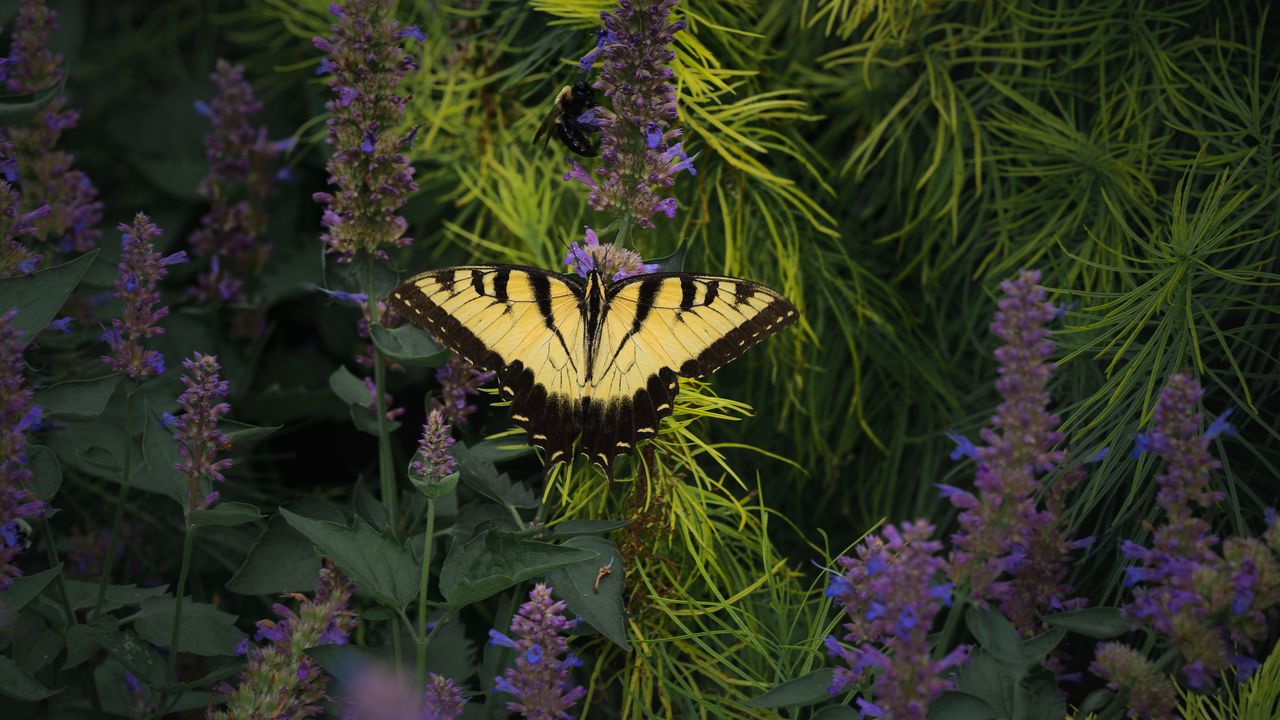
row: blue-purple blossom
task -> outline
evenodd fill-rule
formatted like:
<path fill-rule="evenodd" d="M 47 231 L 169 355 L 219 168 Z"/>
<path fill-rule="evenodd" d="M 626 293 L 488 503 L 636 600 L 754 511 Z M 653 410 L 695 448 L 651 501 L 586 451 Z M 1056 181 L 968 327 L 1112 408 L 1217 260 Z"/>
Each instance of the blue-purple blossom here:
<path fill-rule="evenodd" d="M 113 295 L 123 303 L 121 318 L 113 319 L 111 327 L 100 336 L 109 346 L 111 354 L 103 357 L 105 364 L 137 380 L 165 372 L 164 359 L 160 352 L 146 347 L 144 341 L 165 331 L 157 324 L 170 313 L 167 307 L 156 307 L 160 300 L 158 285 L 167 272 L 166 267 L 187 260 L 184 251 L 164 257 L 154 250 L 154 242 L 162 233 L 144 213 L 137 213 L 132 226 L 121 224 L 118 228 L 122 235 L 123 250 Z"/>
<path fill-rule="evenodd" d="M 266 127 L 253 125 L 254 116 L 262 109 L 240 67 L 220 58 L 210 78 L 217 90 L 210 106 L 203 104 L 212 123 L 204 140 L 209 173 L 200 186 L 200 193 L 209 200 L 211 207 L 190 239 L 195 258 L 209 261 L 208 269 L 199 273 L 193 292 L 201 301 L 245 301 L 244 281 L 260 275 L 268 260 L 271 247 L 260 238 L 268 226 L 268 202 L 276 181 L 275 167 L 285 146 L 268 139 Z"/>
<path fill-rule="evenodd" d="M 187 511 L 206 508 L 217 500 L 219 494 L 206 489 L 212 483 L 225 481 L 223 472 L 232 465 L 232 459 L 219 457 L 231 446 L 231 441 L 218 427 L 219 420 L 230 411 L 230 405 L 220 400 L 229 393 L 229 383 L 219 377 L 220 367 L 215 356 L 198 353 L 182 363 L 185 371 L 181 378 L 185 389 L 177 401 L 183 412 L 174 420 L 174 437 L 178 441 L 181 461 L 174 466 L 187 478 L 188 490 Z"/>
<path fill-rule="evenodd" d="M 683 151 L 679 128 L 673 126 L 677 118 L 676 95 L 670 66 L 675 56 L 670 46 L 676 33 L 687 25 L 683 20 L 672 21 L 669 14 L 678 0 L 623 0 L 615 10 L 600 13 L 605 27 L 598 33 L 596 47 L 581 60 L 582 71 L 587 72 L 602 58 L 600 78 L 593 86 L 602 91 L 610 107 L 596 109 L 591 122 L 601 131 L 599 179 L 598 183 L 577 165 L 564 178 L 582 180 L 590 189 L 589 202 L 594 209 L 615 211 L 643 227 L 652 227 L 655 213 L 674 217 L 678 206 L 673 196 L 663 197 L 681 170 L 693 172 L 692 159 Z"/>
<path fill-rule="evenodd" d="M 1136 650 L 1118 642 L 1106 642 L 1098 644 L 1095 659 L 1089 669 L 1106 681 L 1108 688 L 1123 695 L 1131 717 L 1152 720 L 1174 720 L 1177 716 L 1174 711 L 1177 703 L 1177 695 L 1168 677 L 1157 670 L 1153 663 Z"/>
<path fill-rule="evenodd" d="M 520 607 L 510 626 L 514 639 L 496 630 L 490 631 L 490 643 L 513 648 L 516 652 L 515 666 L 506 669 L 502 676 L 495 678 L 495 691 L 515 695 L 517 699 L 506 703 L 506 710 L 519 713 L 529 720 L 566 720 L 573 717 L 568 710 L 587 693 L 584 687 L 572 684 L 571 671 L 582 662 L 569 651 L 565 634 L 578 623 L 563 616 L 566 607 L 563 601 L 554 601 L 547 585 L 538 583 L 530 593 L 529 600 Z"/>
<path fill-rule="evenodd" d="M 1048 411 L 1049 397 L 1044 388 L 1055 367 L 1049 360 L 1054 348 L 1045 325 L 1055 317 L 1055 308 L 1048 302 L 1037 271 L 1023 271 L 1000 286 L 1005 294 L 990 329 L 1005 343 L 994 352 L 1000 367 L 996 387 L 1003 400 L 992 420 L 993 427 L 981 430 L 982 445 L 976 447 L 964 436 L 951 435 L 957 446 L 951 458 L 969 456 L 977 459 L 975 494 L 948 486 L 943 493 L 961 512 L 958 518 L 960 528 L 952 537 L 951 567 L 954 579 L 967 587 L 969 597 L 978 604 L 996 601 L 1022 635 L 1029 636 L 1039 631 L 1039 614 L 1047 609 L 1080 607 L 1084 600 L 1067 598 L 1072 588 L 1065 582 L 1071 547 L 1069 535 L 1057 523 L 1065 494 L 1083 478 L 1073 471 L 1058 480 L 1044 497 L 1044 509 L 1038 507 L 1036 497 L 1041 488 L 1038 476 L 1062 460 L 1063 452 L 1052 449 L 1061 439 L 1057 417 Z"/>
<path fill-rule="evenodd" d="M 1255 538 L 1230 538 L 1220 544 L 1199 512 L 1222 500 L 1223 494 L 1210 488 L 1210 473 L 1220 465 L 1209 453 L 1209 436 L 1201 431 L 1200 386 L 1190 375 L 1178 374 L 1170 378 L 1154 409 L 1152 426 L 1146 436 L 1146 445 L 1165 462 L 1165 470 L 1156 476 L 1158 505 L 1165 511 L 1166 521 L 1155 529 L 1151 548 L 1127 540 L 1120 550 L 1136 563 L 1126 569 L 1125 585 L 1133 589 L 1133 601 L 1125 607 L 1126 616 L 1169 637 L 1187 662 L 1180 671 L 1188 686 L 1195 688 L 1211 686 L 1220 673 L 1235 665 L 1239 672 L 1250 670 L 1256 662 L 1247 657 L 1268 634 L 1268 622 L 1275 617 L 1280 598 L 1280 568 L 1273 548 Z"/>
<path fill-rule="evenodd" d="M 94 246 L 101 233 L 97 227 L 102 217 L 102 203 L 98 201 L 98 193 L 85 173 L 73 168 L 74 156 L 56 148 L 64 130 L 74 128 L 78 120 L 78 111 L 65 109 L 65 98 L 60 96 L 53 99 L 29 124 L 9 129 L 26 208 L 49 207 L 50 212 L 35 222 L 39 235 L 47 241 L 47 253 L 57 255 L 87 251 Z M 46 7 L 44 0 L 23 0 L 16 17 L 7 72 L 6 88 L 12 93 L 28 93 L 54 86 L 61 77 L 62 58 L 48 50 L 50 33 L 57 28 L 56 13 Z"/>
<path fill-rule="evenodd" d="M 47 205 L 25 213 L 20 209 L 22 198 L 16 188 L 6 181 L 0 180 L 0 277 L 30 274 L 36 270 L 43 257 L 29 246 L 28 241 L 33 241 L 39 237 L 35 221 L 48 215 L 50 211 Z M 0 144 L 7 142 L 4 138 L 4 131 L 0 129 Z"/>
<path fill-rule="evenodd" d="M 586 226 L 583 243 L 575 242 L 571 244 L 564 259 L 565 264 L 580 276 L 585 277 L 593 270 L 597 270 L 614 281 L 618 281 L 635 275 L 652 273 L 661 269 L 659 264 L 644 263 L 642 257 L 637 253 L 613 244 L 601 244 L 595 231 Z"/>
<path fill-rule="evenodd" d="M 349 0 L 329 6 L 335 20 L 330 38 L 316 37 L 312 44 L 325 55 L 329 86 L 335 97 L 325 105 L 330 112 L 328 142 L 334 153 L 327 166 L 332 191 L 315 193 L 314 199 L 325 207 L 321 220 L 327 251 L 337 254 L 340 262 L 349 262 L 357 250 L 385 258 L 385 247 L 409 245 L 406 220 L 395 213 L 417 186 L 413 181 L 413 168 L 401 150 L 412 136 L 402 134 L 401 123 L 406 98 L 396 92 L 405 74 L 415 69 L 413 57 L 400 46 L 404 37 L 419 37 L 421 33 L 404 33 L 393 16 L 393 0 Z"/>
<path fill-rule="evenodd" d="M 409 473 L 416 478 L 416 482 L 435 483 L 456 471 L 456 461 L 448 450 L 456 443 L 451 433 L 451 427 L 445 420 L 445 413 L 438 407 L 432 410 L 423 426 L 422 434 L 418 443 L 418 449 L 409 467 Z"/>
<path fill-rule="evenodd" d="M 248 661 L 234 688 L 224 683 L 215 689 L 228 696 L 225 709 L 209 710 L 205 716 L 210 720 L 230 720 L 244 718 L 305 718 L 323 714 L 328 685 L 328 676 L 319 664 L 306 654 L 307 649 L 322 645 L 345 645 L 358 620 L 348 607 L 352 586 L 345 576 L 334 567 L 322 567 L 314 597 L 309 599 L 299 593 L 291 596 L 300 603 L 296 612 L 279 603 L 272 605 L 279 620 L 260 620 L 254 640 L 266 644 L 255 647 L 244 642 L 242 654 L 248 655 Z"/>
<path fill-rule="evenodd" d="M 960 646 L 941 659 L 933 660 L 928 636 L 937 613 L 951 602 L 952 586 L 946 579 L 947 562 L 940 556 L 941 543 L 933 539 L 934 526 L 922 520 L 897 526 L 887 525 L 879 534 L 869 536 L 856 550 L 857 557 L 840 556 L 836 561 L 841 567 L 841 574 L 833 576 L 825 593 L 839 603 L 848 617 L 842 642 L 832 635 L 824 642 L 830 656 L 842 658 L 848 667 L 837 668 L 829 691 L 834 695 L 861 681 L 869 670 L 876 673 L 869 697 L 858 700 L 864 713 L 904 720 L 923 720 L 930 702 L 954 683 L 943 675 L 967 659 L 967 646 Z"/>
<path fill-rule="evenodd" d="M 27 466 L 26 433 L 40 418 L 40 407 L 31 405 L 32 391 L 26 385 L 24 375 L 23 348 L 26 344 L 21 331 L 12 327 L 16 311 L 10 310 L 0 316 L 0 591 L 7 590 L 12 584 L 13 578 L 22 574 L 15 564 L 18 557 L 25 549 L 19 529 L 22 521 L 42 515 L 46 507 L 25 485 L 33 475 Z"/>
<path fill-rule="evenodd" d="M 442 401 L 439 407 L 451 423 L 466 422 L 467 417 L 475 412 L 479 408 L 470 398 L 479 396 L 479 388 L 493 380 L 496 374 L 491 371 L 481 371 L 455 354 L 450 357 L 447 363 L 436 370 L 435 376 L 441 387 Z"/>

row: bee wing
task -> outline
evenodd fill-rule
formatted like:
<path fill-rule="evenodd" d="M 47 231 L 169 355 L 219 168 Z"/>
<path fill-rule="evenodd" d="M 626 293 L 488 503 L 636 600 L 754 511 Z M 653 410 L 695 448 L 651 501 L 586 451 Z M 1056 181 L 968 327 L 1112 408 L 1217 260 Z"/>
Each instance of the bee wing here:
<path fill-rule="evenodd" d="M 541 141 L 544 147 L 548 144 L 553 132 L 554 127 L 559 120 L 562 114 L 558 102 L 545 117 L 541 123 L 535 135 L 534 140 L 535 145 Z"/>

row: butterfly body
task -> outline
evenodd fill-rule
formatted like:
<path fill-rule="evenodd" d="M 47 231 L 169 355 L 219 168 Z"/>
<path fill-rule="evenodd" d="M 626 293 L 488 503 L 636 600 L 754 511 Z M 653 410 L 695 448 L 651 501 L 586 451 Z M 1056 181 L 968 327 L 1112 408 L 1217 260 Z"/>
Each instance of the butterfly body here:
<path fill-rule="evenodd" d="M 613 282 L 596 270 L 584 278 L 518 266 L 464 266 L 428 271 L 401 284 L 388 299 L 397 312 L 482 369 L 496 371 L 502 396 L 511 400 L 511 419 L 529 433 L 531 443 L 544 449 L 546 465 L 571 460 L 575 441 L 580 451 L 611 474 L 613 459 L 657 434 L 662 419 L 672 413 L 680 376 L 696 377 L 713 371 L 761 340 L 792 323 L 798 317 L 794 306 L 779 294 L 759 284 L 734 278 L 675 273 L 640 275 Z"/>

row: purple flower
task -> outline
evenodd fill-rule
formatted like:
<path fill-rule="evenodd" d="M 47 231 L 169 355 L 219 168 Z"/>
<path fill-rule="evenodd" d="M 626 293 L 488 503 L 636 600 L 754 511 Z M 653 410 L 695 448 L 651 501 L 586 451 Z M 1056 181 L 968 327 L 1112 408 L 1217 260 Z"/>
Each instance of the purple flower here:
<path fill-rule="evenodd" d="M 34 213 L 23 214 L 20 209 L 22 199 L 17 189 L 5 181 L 0 181 L 0 277 L 7 277 L 15 275 L 28 275 L 35 271 L 43 258 L 33 250 L 21 238 L 38 238 L 39 234 L 32 221 Z M 0 129 L 0 146 L 8 141 L 3 136 L 4 131 Z"/>
<path fill-rule="evenodd" d="M 856 548 L 857 558 L 842 556 L 836 559 L 843 573 L 833 578 L 826 593 L 841 605 L 848 618 L 843 641 L 854 646 L 847 647 L 832 636 L 824 642 L 829 654 L 844 660 L 848 667 L 837 669 L 829 691 L 835 695 L 861 680 L 871 668 L 877 669 L 870 697 L 859 703 L 889 717 L 923 720 L 928 704 L 953 683 L 940 676 L 967 659 L 967 647 L 962 646 L 937 661 L 932 659 L 928 634 L 936 614 L 951 602 L 951 585 L 944 580 L 948 563 L 938 555 L 943 545 L 932 538 L 935 527 L 922 520 L 897 526 L 889 525 Z"/>
<path fill-rule="evenodd" d="M 112 327 L 102 333 L 102 339 L 110 346 L 111 354 L 103 357 L 103 362 L 137 381 L 163 372 L 163 359 L 159 351 L 147 349 L 143 344 L 146 339 L 165 332 L 157 323 L 170 313 L 167 307 L 155 307 L 160 301 L 159 282 L 167 273 L 165 266 L 172 264 L 173 255 L 167 259 L 154 250 L 154 242 L 162 233 L 145 214 L 137 213 L 132 226 L 122 224 L 118 227 L 123 239 L 123 254 L 119 264 L 114 296 L 123 302 L 122 318 L 112 320 Z"/>
<path fill-rule="evenodd" d="M 615 282 L 631 276 L 656 272 L 661 267 L 657 264 L 646 264 L 638 253 L 613 244 L 601 244 L 595 231 L 586 226 L 583 244 L 572 243 L 564 259 L 564 263 L 584 278 L 593 270 L 597 270 Z"/>
<path fill-rule="evenodd" d="M 217 90 L 211 105 L 206 105 L 212 126 L 204 140 L 209 173 L 200 186 L 200 193 L 210 201 L 210 208 L 189 240 L 196 259 L 209 261 L 209 269 L 200 273 L 191 292 L 202 301 L 245 301 L 245 280 L 259 276 L 268 262 L 271 246 L 260 239 L 268 224 L 268 205 L 276 180 L 276 166 L 286 146 L 268 139 L 266 128 L 253 126 L 254 117 L 261 109 L 240 66 L 219 58 L 210 77 Z"/>
<path fill-rule="evenodd" d="M 323 704 L 327 697 L 328 677 L 322 668 L 305 653 L 307 649 L 321 645 L 344 644 L 358 621 L 347 606 L 352 590 L 351 584 L 340 571 L 327 566 L 322 568 L 314 597 L 310 599 L 298 594 L 291 596 L 300 602 L 296 613 L 280 603 L 272 607 L 280 620 L 263 620 L 258 623 L 258 641 L 266 640 L 268 644 L 248 650 L 248 663 L 238 678 L 238 686 L 233 688 L 225 683 L 214 689 L 229 696 L 225 709 L 208 712 L 206 716 L 212 720 L 230 720 L 234 718 L 305 718 L 323 714 Z"/>
<path fill-rule="evenodd" d="M 215 356 L 196 352 L 192 358 L 184 361 L 183 366 L 186 372 L 181 379 L 186 388 L 177 401 L 183 412 L 175 420 L 174 438 L 178 441 L 181 461 L 174 466 L 186 476 L 188 485 L 188 497 L 187 512 L 208 507 L 216 500 L 218 494 L 207 491 L 208 483 L 225 481 L 223 471 L 232 466 L 232 459 L 218 457 L 230 447 L 231 440 L 218 429 L 218 421 L 231 410 L 228 404 L 219 400 L 229 393 L 229 383 L 219 377 L 220 367 Z"/>
<path fill-rule="evenodd" d="M 452 680 L 434 673 L 429 673 L 425 690 L 416 689 L 399 677 L 393 669 L 384 663 L 371 663 L 358 669 L 351 680 L 344 684 L 344 693 L 337 703 L 341 708 L 343 720 L 456 720 L 462 713 L 466 704 L 461 692 Z"/>
<path fill-rule="evenodd" d="M 434 484 L 456 471 L 456 461 L 448 451 L 455 441 L 451 434 L 451 427 L 445 420 L 445 416 L 441 408 L 437 407 L 432 410 L 423 426 L 422 436 L 419 440 L 418 449 L 409 467 L 409 472 L 415 483 Z"/>
<path fill-rule="evenodd" d="M 436 370 L 435 377 L 440 384 L 443 401 L 439 406 L 444 416 L 454 423 L 465 422 L 467 417 L 479 409 L 469 398 L 479 396 L 479 387 L 492 381 L 496 375 L 492 372 L 481 371 L 455 354 L 451 356 L 448 362 Z"/>
<path fill-rule="evenodd" d="M 316 286 L 316 290 L 328 296 L 337 302 L 354 306 L 358 308 L 364 308 L 368 302 L 368 295 L 365 293 L 350 293 L 338 290 L 331 290 L 322 287 Z"/>
<path fill-rule="evenodd" d="M 10 129 L 17 174 L 20 178 L 26 206 L 31 208 L 48 205 L 51 212 L 36 223 L 39 235 L 47 241 L 49 252 L 57 254 L 86 251 L 93 247 L 101 233 L 97 227 L 102 217 L 102 203 L 97 200 L 98 193 L 84 173 L 73 168 L 74 155 L 55 149 L 62 132 L 75 126 L 78 119 L 78 112 L 65 109 L 65 98 L 58 97 L 48 104 L 32 123 Z M 44 0 L 23 0 L 17 14 L 10 53 L 6 85 L 9 92 L 20 93 L 32 92 L 52 86 L 60 79 L 62 58 L 48 50 L 49 34 L 57 28 L 56 13 L 46 7 Z M 12 183 L 13 178 L 6 167 L 5 173 Z"/>
<path fill-rule="evenodd" d="M 672 21 L 669 13 L 678 0 L 623 0 L 614 11 L 600 13 L 605 27 L 598 33 L 596 47 L 579 62 L 585 73 L 602 57 L 602 72 L 594 87 L 602 90 L 612 108 L 597 110 L 596 123 L 601 133 L 599 182 L 584 180 L 592 187 L 588 201 L 596 210 L 612 210 L 628 217 L 641 227 L 653 227 L 652 217 L 659 212 L 673 218 L 678 208 L 674 197 L 662 197 L 680 170 L 692 170 L 692 160 L 682 151 L 678 128 L 671 127 L 677 117 L 676 96 L 670 65 L 676 56 L 670 47 L 675 34 L 686 26 L 683 20 Z M 583 179 L 576 169 L 565 178 Z"/>
<path fill-rule="evenodd" d="M 994 427 L 981 430 L 982 446 L 976 447 L 962 436 L 952 435 L 957 446 L 952 459 L 967 455 L 977 459 L 976 493 L 948 492 L 952 504 L 962 510 L 958 518 L 960 528 L 952 537 L 954 548 L 951 557 L 953 579 L 967 586 L 969 596 L 979 604 L 996 601 L 1024 638 L 1039 631 L 1039 614 L 1051 607 L 1081 607 L 1083 599 L 1066 599 L 1072 589 L 1065 582 L 1071 547 L 1069 536 L 1058 522 L 1065 494 L 1083 479 L 1076 471 L 1059 479 L 1044 497 L 1044 508 L 1038 507 L 1036 496 L 1042 490 L 1037 476 L 1062 460 L 1063 452 L 1052 449 L 1061 439 L 1057 417 L 1048 411 L 1049 397 L 1044 388 L 1056 365 L 1048 360 L 1054 348 L 1045 325 L 1055 317 L 1054 307 L 1048 303 L 1037 272 L 1025 270 L 1000 286 L 1006 297 L 1001 300 L 990 330 L 1006 343 L 995 351 L 1000 377 L 995 386 L 1004 399 L 992 420 Z"/>
<path fill-rule="evenodd" d="M 22 332 L 12 327 L 16 311 L 11 309 L 0 316 L 0 591 L 7 590 L 14 579 L 23 573 L 14 565 L 26 546 L 19 530 L 19 522 L 42 515 L 46 507 L 26 486 L 32 475 L 27 466 L 26 449 L 26 433 L 33 416 L 38 418 L 38 407 L 31 405 L 32 391 L 25 385 L 23 354 L 25 343 Z"/>
<path fill-rule="evenodd" d="M 349 262 L 356 251 L 368 252 L 379 258 L 386 257 L 385 246 L 408 246 L 407 221 L 396 214 L 408 194 L 417 190 L 408 157 L 390 150 L 399 146 L 399 130 L 406 99 L 396 91 L 405 74 L 415 69 L 414 59 L 400 47 L 404 36 L 392 12 L 393 0 L 348 0 L 333 7 L 336 20 L 330 38 L 314 38 L 313 45 L 326 54 L 330 88 L 336 97 L 325 105 L 330 112 L 328 142 L 334 153 L 327 166 L 333 193 L 317 193 L 314 197 L 326 207 L 321 221 L 328 252 L 337 253 L 340 262 Z"/>
<path fill-rule="evenodd" d="M 1131 717 L 1148 718 L 1152 720 L 1172 720 L 1177 717 L 1174 711 L 1177 704 L 1176 693 L 1168 678 L 1157 670 L 1151 662 L 1137 651 L 1121 643 L 1115 642 L 1099 643 L 1090 670 L 1104 679 L 1111 690 L 1124 694 Z"/>
<path fill-rule="evenodd" d="M 564 618 L 565 605 L 563 601 L 553 601 L 549 587 L 539 582 L 530 593 L 529 600 L 521 606 L 509 629 L 516 637 L 515 641 L 500 633 L 491 633 L 491 643 L 512 646 L 517 653 L 514 667 L 506 669 L 502 676 L 495 679 L 496 691 L 514 695 L 517 699 L 506 703 L 507 711 L 521 713 L 524 717 L 542 720 L 558 720 L 572 718 L 568 710 L 587 693 L 584 687 L 572 685 L 571 671 L 579 662 L 568 650 L 567 640 L 564 636 L 578 621 Z"/>

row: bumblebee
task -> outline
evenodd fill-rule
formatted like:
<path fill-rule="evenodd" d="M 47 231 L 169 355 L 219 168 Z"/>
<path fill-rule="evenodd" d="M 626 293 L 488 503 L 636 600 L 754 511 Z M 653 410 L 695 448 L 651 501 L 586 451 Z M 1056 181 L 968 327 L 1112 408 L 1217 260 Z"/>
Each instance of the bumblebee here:
<path fill-rule="evenodd" d="M 598 154 L 598 149 L 589 139 L 590 134 L 596 132 L 596 128 L 589 124 L 580 122 L 579 117 L 588 110 L 598 107 L 594 88 L 584 80 L 579 80 L 571 86 L 566 86 L 560 90 L 556 97 L 552 108 L 539 127 L 534 139 L 535 144 L 541 140 L 545 146 L 549 141 L 553 132 L 570 151 L 582 156 L 593 157 Z"/>

